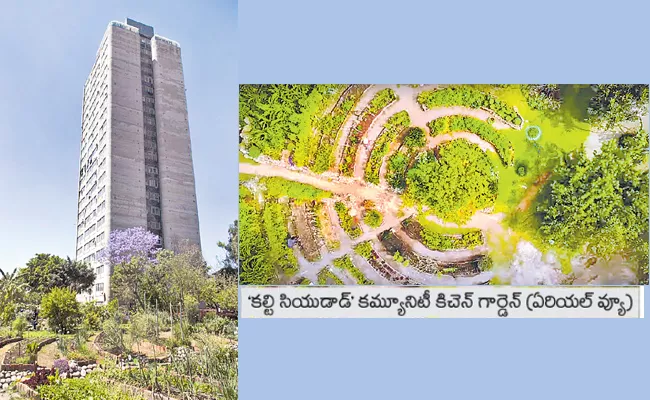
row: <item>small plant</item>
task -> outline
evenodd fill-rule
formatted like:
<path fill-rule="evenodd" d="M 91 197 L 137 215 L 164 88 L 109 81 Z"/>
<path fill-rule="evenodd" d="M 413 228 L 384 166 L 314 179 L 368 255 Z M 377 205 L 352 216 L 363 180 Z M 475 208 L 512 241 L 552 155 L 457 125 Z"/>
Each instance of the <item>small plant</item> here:
<path fill-rule="evenodd" d="M 42 369 L 38 370 L 29 378 L 22 382 L 31 388 L 35 389 L 40 386 L 49 385 L 50 381 L 49 376 L 55 376 L 56 372 L 55 367 L 50 369 Z"/>
<path fill-rule="evenodd" d="M 369 210 L 365 213 L 364 217 L 364 221 L 369 227 L 373 228 L 377 228 L 381 225 L 383 221 L 383 217 L 381 213 L 376 210 Z"/>
<path fill-rule="evenodd" d="M 57 370 L 60 374 L 67 373 L 69 370 L 69 364 L 67 360 L 65 359 L 58 359 L 53 362 L 53 368 Z"/>

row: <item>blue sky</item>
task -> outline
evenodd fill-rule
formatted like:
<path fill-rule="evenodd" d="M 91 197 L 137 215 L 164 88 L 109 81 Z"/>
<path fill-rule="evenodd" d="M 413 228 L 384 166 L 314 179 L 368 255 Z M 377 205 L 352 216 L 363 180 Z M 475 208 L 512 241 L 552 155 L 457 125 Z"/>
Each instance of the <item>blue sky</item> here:
<path fill-rule="evenodd" d="M 216 265 L 217 254 L 221 255 L 216 243 L 227 238 L 228 225 L 237 218 L 237 83 L 236 42 L 237 2 L 233 0 L 181 1 L 53 2 L 49 1 L 11 2 L 3 5 L 0 15 L 0 202 L 0 268 L 6 271 L 22 266 L 37 252 L 74 257 L 78 166 L 83 85 L 95 59 L 96 52 L 109 21 L 123 21 L 128 17 L 153 26 L 157 34 L 177 41 L 181 44 L 187 94 L 203 253 L 209 264 Z"/>

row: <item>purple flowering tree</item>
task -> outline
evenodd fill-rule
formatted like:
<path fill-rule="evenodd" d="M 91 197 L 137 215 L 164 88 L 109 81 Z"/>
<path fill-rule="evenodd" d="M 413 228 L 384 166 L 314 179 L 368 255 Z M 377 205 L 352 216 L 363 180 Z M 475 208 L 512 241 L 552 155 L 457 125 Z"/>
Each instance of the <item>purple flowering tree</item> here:
<path fill-rule="evenodd" d="M 115 230 L 110 233 L 108 244 L 98 255 L 98 261 L 105 262 L 113 266 L 115 265 L 128 263 L 135 257 L 152 262 L 156 262 L 156 254 L 160 249 L 159 245 L 160 237 L 154 234 L 142 227 L 135 227 L 122 230 Z"/>

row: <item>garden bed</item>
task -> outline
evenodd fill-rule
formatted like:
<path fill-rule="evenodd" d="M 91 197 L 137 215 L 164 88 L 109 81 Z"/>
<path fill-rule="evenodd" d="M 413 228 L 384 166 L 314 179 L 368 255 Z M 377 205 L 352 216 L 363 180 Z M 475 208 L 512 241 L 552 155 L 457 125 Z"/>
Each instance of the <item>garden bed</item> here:
<path fill-rule="evenodd" d="M 356 239 L 363 233 L 360 227 L 356 218 L 350 215 L 350 211 L 343 202 L 335 202 L 335 210 L 339 219 L 339 222 L 342 228 L 352 239 Z"/>
<path fill-rule="evenodd" d="M 523 119 L 514 108 L 492 95 L 467 86 L 455 86 L 442 89 L 421 92 L 418 96 L 417 101 L 426 109 L 430 109 L 438 107 L 445 107 L 460 106 L 477 109 L 483 109 L 497 116 L 509 125 L 516 129 L 520 129 L 523 123 Z"/>
<path fill-rule="evenodd" d="M 466 232 L 461 232 L 454 234 L 447 234 L 426 228 L 418 221 L 412 218 L 404 220 L 401 224 L 404 232 L 411 238 L 423 244 L 428 248 L 435 251 L 461 250 L 472 249 L 484 244 L 484 238 L 481 230 L 469 230 Z"/>
<path fill-rule="evenodd" d="M 371 85 L 351 85 L 344 93 L 338 103 L 329 115 L 325 117 L 320 121 L 318 129 L 321 133 L 320 140 L 311 165 L 311 169 L 317 173 L 322 173 L 328 170 L 332 166 L 333 160 L 333 152 L 341 128 L 358 102 L 364 91 Z"/>
<path fill-rule="evenodd" d="M 311 204 L 302 204 L 292 203 L 291 212 L 293 229 L 299 240 L 298 245 L 304 257 L 311 262 L 315 262 L 321 258 L 320 250 L 323 241 L 318 234 L 315 221 L 316 219 Z"/>
<path fill-rule="evenodd" d="M 38 351 L 44 346 L 53 342 L 57 339 L 53 337 L 49 338 L 35 338 L 23 340 L 18 342 L 10 349 L 6 352 L 2 361 L 2 370 L 27 370 L 35 364 Z M 32 356 L 35 361 L 27 363 L 22 361 L 21 358 L 26 356 Z M 28 352 L 28 349 L 33 346 L 32 352 Z"/>
<path fill-rule="evenodd" d="M 340 241 L 331 220 L 326 203 L 318 202 L 314 205 L 314 211 L 316 215 L 316 227 L 320 232 L 324 240 L 326 248 L 330 251 L 338 250 L 340 247 Z"/>
<path fill-rule="evenodd" d="M 438 273 L 440 271 L 439 264 L 436 260 L 427 257 L 423 257 L 414 252 L 410 246 L 395 235 L 392 229 L 390 229 L 379 233 L 378 238 L 389 254 L 399 253 L 400 257 L 407 261 L 409 266 L 410 266 L 421 272 L 432 274 Z"/>
<path fill-rule="evenodd" d="M 347 254 L 341 257 L 333 260 L 333 265 L 338 268 L 347 272 L 351 275 L 358 285 L 374 285 L 374 282 L 367 278 L 362 271 L 357 268 L 352 262 L 351 258 Z"/>
<path fill-rule="evenodd" d="M 0 348 L 1 348 L 9 344 L 17 342 L 23 339 L 18 337 L 13 337 L 11 338 L 8 337 L 4 338 L 0 338 Z"/>
<path fill-rule="evenodd" d="M 318 281 L 318 285 L 344 285 L 343 281 L 337 276 L 327 267 L 325 267 L 319 271 L 317 275 Z"/>
<path fill-rule="evenodd" d="M 504 166 L 510 166 L 514 165 L 514 148 L 506 136 L 500 133 L 489 124 L 481 120 L 472 117 L 452 115 L 438 118 L 429 122 L 429 126 L 432 138 L 438 135 L 450 134 L 460 132 L 468 132 L 476 135 L 493 146 Z"/>
<path fill-rule="evenodd" d="M 398 98 L 392 89 L 387 88 L 376 93 L 368 106 L 364 110 L 359 122 L 348 134 L 343 152 L 342 159 L 340 166 L 340 172 L 345 176 L 351 176 L 354 171 L 354 167 L 358 146 L 365 136 L 366 132 L 383 109 Z"/>
<path fill-rule="evenodd" d="M 405 285 L 412 285 L 416 283 L 393 268 L 374 250 L 370 241 L 366 241 L 359 244 L 355 247 L 355 251 L 361 256 L 368 261 L 372 268 L 380 274 L 384 278 L 394 283 Z"/>
<path fill-rule="evenodd" d="M 380 171 L 385 157 L 394 141 L 402 131 L 410 126 L 410 118 L 408 112 L 404 110 L 392 115 L 388 120 L 378 138 L 375 142 L 372 149 L 368 160 L 365 167 L 365 178 L 369 183 L 380 184 Z"/>

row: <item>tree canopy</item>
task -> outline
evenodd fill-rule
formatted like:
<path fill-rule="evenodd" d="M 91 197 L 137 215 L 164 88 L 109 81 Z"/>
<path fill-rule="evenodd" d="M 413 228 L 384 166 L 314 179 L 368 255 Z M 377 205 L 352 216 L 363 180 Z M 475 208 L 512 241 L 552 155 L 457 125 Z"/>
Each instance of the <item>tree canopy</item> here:
<path fill-rule="evenodd" d="M 438 149 L 438 155 L 434 150 L 421 154 L 413 168 L 408 171 L 406 196 L 418 204 L 430 207 L 433 213 L 444 220 L 461 224 L 467 222 L 476 211 L 492 206 L 495 202 L 497 190 L 497 177 L 489 157 L 477 146 L 465 140 L 460 139 L 441 145 Z"/>
<path fill-rule="evenodd" d="M 41 253 L 36 255 L 28 261 L 25 267 L 19 270 L 18 276 L 32 293 L 45 294 L 49 292 L 54 288 L 68 288 L 78 293 L 88 290 L 92 287 L 95 279 L 95 273 L 89 265 L 69 258 L 64 259 L 59 256 Z"/>
<path fill-rule="evenodd" d="M 600 125 L 606 129 L 614 128 L 622 122 L 634 120 L 648 113 L 648 103 L 649 99 L 648 90 L 648 85 L 620 84 L 601 84 L 592 86 L 595 92 L 589 103 L 588 112 L 592 123 Z"/>
<path fill-rule="evenodd" d="M 590 160 L 582 149 L 568 154 L 554 170 L 554 177 L 542 195 L 542 203 L 537 207 L 541 222 L 540 230 L 548 241 L 560 246 L 574 250 L 586 245 L 589 251 L 600 256 L 606 256 L 625 250 L 641 235 L 648 231 L 648 175 L 647 166 L 642 165 L 647 159 L 648 135 L 644 131 L 621 140 L 610 140 L 603 145 L 602 150 Z"/>

